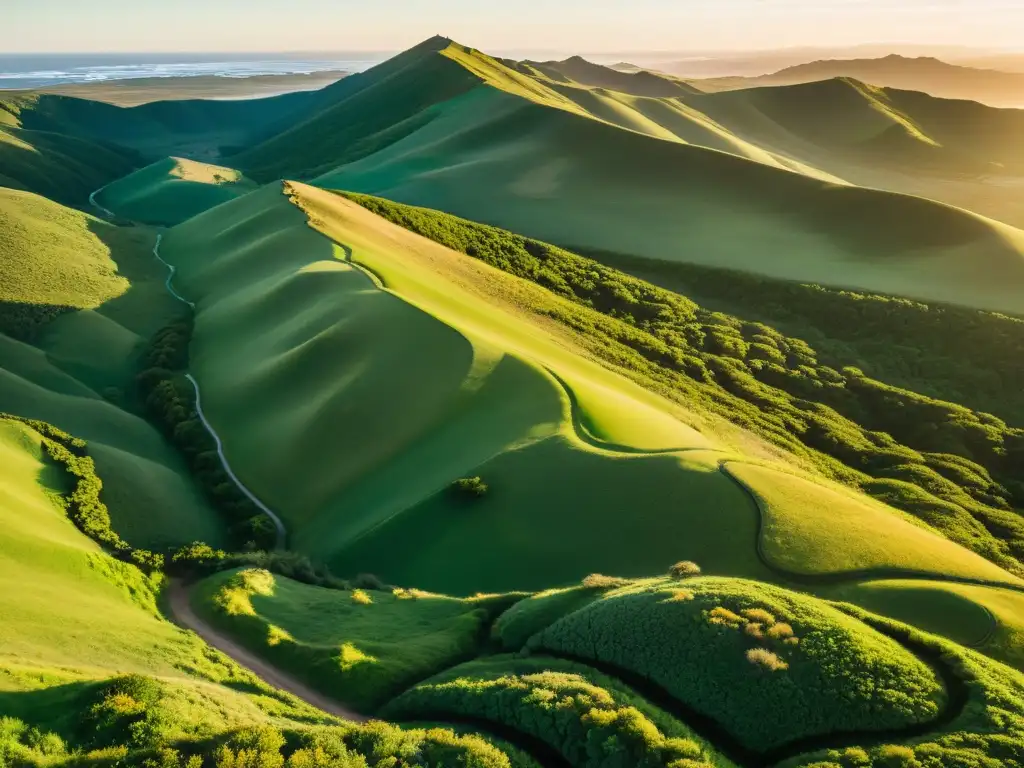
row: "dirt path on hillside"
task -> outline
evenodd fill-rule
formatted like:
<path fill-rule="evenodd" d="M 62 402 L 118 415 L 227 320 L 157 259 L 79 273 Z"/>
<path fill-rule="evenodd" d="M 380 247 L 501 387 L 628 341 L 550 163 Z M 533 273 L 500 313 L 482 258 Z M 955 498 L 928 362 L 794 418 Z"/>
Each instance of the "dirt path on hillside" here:
<path fill-rule="evenodd" d="M 190 605 L 188 586 L 175 579 L 168 587 L 168 601 L 171 617 L 177 624 L 193 631 L 209 644 L 221 651 L 272 687 L 283 690 L 319 709 L 348 721 L 365 722 L 370 719 L 321 694 L 265 661 L 216 630 L 197 616 Z"/>

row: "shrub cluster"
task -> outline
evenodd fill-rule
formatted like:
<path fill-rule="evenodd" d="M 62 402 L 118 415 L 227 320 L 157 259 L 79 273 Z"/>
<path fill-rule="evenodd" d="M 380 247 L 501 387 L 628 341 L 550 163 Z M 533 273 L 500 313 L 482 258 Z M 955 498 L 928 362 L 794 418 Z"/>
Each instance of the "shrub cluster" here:
<path fill-rule="evenodd" d="M 539 310 L 576 332 L 583 345 L 613 365 L 627 367 L 649 386 L 692 406 L 701 406 L 814 463 L 825 474 L 919 517 L 953 540 L 1020 575 L 1024 575 L 1024 519 L 1013 510 L 1024 507 L 1024 432 L 995 416 L 871 378 L 858 367 L 864 356 L 891 362 L 874 366 L 903 384 L 927 391 L 937 372 L 961 383 L 944 391 L 948 394 L 971 393 L 985 378 L 992 403 L 1016 396 L 1021 404 L 1013 414 L 1024 417 L 1024 399 L 1017 384 L 1024 372 L 1024 320 L 988 313 L 788 284 L 722 271 L 693 268 L 701 296 L 710 283 L 717 285 L 719 294 L 735 302 L 734 283 L 755 307 L 762 288 L 802 324 L 812 319 L 839 335 L 843 327 L 863 342 L 854 354 L 840 344 L 830 345 L 831 358 L 826 364 L 810 344 L 759 322 L 704 308 L 685 297 L 552 245 L 436 212 L 360 195 L 346 196 L 394 223 L 545 288 L 572 303 Z M 904 348 L 919 344 L 930 353 L 929 364 L 903 371 Z"/>
<path fill-rule="evenodd" d="M 452 494 L 458 498 L 465 499 L 479 499 L 483 497 L 488 493 L 489 487 L 479 476 L 457 479 L 450 487 Z"/>
<path fill-rule="evenodd" d="M 472 662 L 412 688 L 389 704 L 383 714 L 401 720 L 462 718 L 500 730 L 511 729 L 544 743 L 568 764 L 580 768 L 663 768 L 670 765 L 691 768 L 710 768 L 715 764 L 706 746 L 695 739 L 679 722 L 672 729 L 683 735 L 667 735 L 664 730 L 668 717 L 652 715 L 651 707 L 636 697 L 610 687 L 612 681 L 581 665 L 553 661 L 498 657 L 485 661 Z"/>
<path fill-rule="evenodd" d="M 203 425 L 196 410 L 194 389 L 183 376 L 188 364 L 188 349 L 193 329 L 191 315 L 168 325 L 155 334 L 141 358 L 141 371 L 136 378 L 139 392 L 147 413 L 185 457 L 198 483 L 214 506 L 227 520 L 234 540 L 240 545 L 250 549 L 273 549 L 276 545 L 276 530 L 272 522 L 234 483 L 224 469 L 213 438 Z"/>
<path fill-rule="evenodd" d="M 386 584 L 373 574 L 360 574 L 351 579 L 343 579 L 336 576 L 324 565 L 316 565 L 305 555 L 290 551 L 256 551 L 231 553 L 216 549 L 204 542 L 195 542 L 182 547 L 169 556 L 168 570 L 178 575 L 202 577 L 237 568 L 257 568 L 309 585 L 344 591 L 359 589 L 379 591 L 391 591 L 396 588 Z"/>
<path fill-rule="evenodd" d="M 872 632 L 822 601 L 762 583 L 732 579 L 704 577 L 687 580 L 685 594 L 679 595 L 679 582 L 668 579 L 614 592 L 560 619 L 530 639 L 527 648 L 622 670 L 653 682 L 683 705 L 715 719 L 748 749 L 766 751 L 796 739 L 835 731 L 895 729 L 934 718 L 945 701 L 945 691 L 929 667 L 894 641 Z"/>
<path fill-rule="evenodd" d="M 30 343 L 35 340 L 40 330 L 50 322 L 66 312 L 76 311 L 75 307 L 63 305 L 31 303 L 27 302 L 0 300 L 0 332 L 18 340 Z"/>
<path fill-rule="evenodd" d="M 149 573 L 160 571 L 164 568 L 164 556 L 147 550 L 134 548 L 120 537 L 112 528 L 108 509 L 101 499 L 102 482 L 96 472 L 93 460 L 87 454 L 87 443 L 83 440 L 72 436 L 46 422 L 0 413 L 0 420 L 12 420 L 26 424 L 41 435 L 43 448 L 49 458 L 64 468 L 73 480 L 73 487 L 68 495 L 61 498 L 65 512 L 78 529 L 105 548 L 110 553 L 119 559 L 137 566 Z"/>

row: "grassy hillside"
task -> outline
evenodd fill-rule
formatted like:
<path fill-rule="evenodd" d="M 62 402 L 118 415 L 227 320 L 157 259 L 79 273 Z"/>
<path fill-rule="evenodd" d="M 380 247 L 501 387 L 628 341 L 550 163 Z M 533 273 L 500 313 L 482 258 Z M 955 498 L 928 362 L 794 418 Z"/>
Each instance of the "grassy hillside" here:
<path fill-rule="evenodd" d="M 866 582 L 839 587 L 832 593 L 836 598 L 858 604 L 873 612 L 889 616 L 951 639 L 963 645 L 977 649 L 1004 663 L 1024 672 L 1024 596 L 1021 592 L 961 584 L 922 581 L 889 580 Z"/>
<path fill-rule="evenodd" d="M 745 488 L 718 465 L 741 454 L 740 444 L 762 453 L 751 436 L 728 431 L 710 412 L 704 419 L 587 360 L 594 355 L 628 372 L 629 346 L 599 339 L 590 329 L 602 316 L 534 284 L 411 234 L 332 194 L 297 184 L 285 185 L 291 203 L 275 185 L 196 217 L 168 233 L 163 254 L 178 268 L 178 288 L 198 306 L 191 367 L 203 388 L 207 414 L 224 439 L 229 458 L 242 480 L 287 521 L 295 548 L 348 571 L 375 571 L 389 580 L 458 594 L 480 589 L 539 588 L 576 579 L 593 570 L 640 575 L 697 552 L 714 571 L 773 579 L 757 554 L 758 510 Z M 947 571 L 953 552 L 969 578 L 1001 581 L 1010 575 L 886 510 L 897 537 L 876 551 L 869 542 L 840 570 L 881 567 Z M 789 475 L 780 475 L 784 507 L 797 520 L 824 495 L 785 495 Z M 572 296 L 555 261 L 532 280 Z M 487 492 L 471 497 L 451 487 L 456 480 L 480 476 Z M 495 234 L 473 252 L 518 258 Z M 808 562 L 828 563 L 831 546 L 808 535 L 799 539 L 816 550 Z M 699 499 L 703 503 L 679 506 L 671 499 Z"/>
<path fill-rule="evenodd" d="M 31 131 L 18 128 L 15 116 L 5 111 L 5 102 L 0 98 L 0 187 L 31 191 L 63 204 L 85 206 L 90 193 L 101 186 L 130 172 L 138 165 L 137 155 L 131 151 L 92 141 L 47 131 Z"/>
<path fill-rule="evenodd" d="M 507 598 L 459 599 L 412 590 L 366 590 L 342 591 L 306 585 L 254 569 L 224 572 L 206 580 L 192 594 L 197 610 L 250 647 L 325 692 L 364 711 L 372 711 L 411 684 L 476 654 L 487 633 L 489 623 L 509 602 Z"/>
<path fill-rule="evenodd" d="M 781 295 L 806 300 L 821 290 L 809 285 L 788 293 L 756 279 L 736 275 L 740 287 L 731 289 L 731 273 L 697 272 L 700 286 L 723 289 L 743 315 L 707 310 L 694 302 L 559 248 L 439 213 L 357 195 L 354 200 L 403 227 L 568 298 L 573 305 L 540 312 L 581 333 L 576 341 L 593 355 L 680 403 L 727 418 L 816 467 L 818 471 L 912 514 L 919 522 L 1020 575 L 1023 532 L 1016 512 L 1024 500 L 1015 472 L 1022 431 L 996 418 L 872 379 L 840 356 L 834 368 L 819 361 L 814 347 L 744 315 L 750 306 L 769 305 Z M 962 344 L 961 334 L 981 323 L 987 343 L 1014 345 L 1018 333 L 1011 319 L 957 311 L 922 324 L 919 314 L 932 309 L 912 302 L 904 304 L 850 294 L 844 299 L 865 306 L 852 311 L 898 335 L 910 328 L 923 349 Z M 1014 358 L 989 357 L 992 397 L 1012 387 Z M 958 372 L 963 365 L 955 353 L 947 352 L 948 360 L 936 360 L 930 368 Z M 841 324 L 851 311 L 836 295 L 833 322 Z M 910 381 L 925 383 L 933 374 L 928 368 L 910 371 Z M 762 457 L 765 450 L 751 445 L 748 437 L 739 443 Z M 806 307 L 812 318 L 820 315 L 813 305 Z"/>
<path fill-rule="evenodd" d="M 360 753 L 386 758 L 413 749 L 431 759 L 492 768 L 535 768 L 535 763 L 511 748 L 507 752 L 476 736 L 462 737 L 441 729 L 403 731 L 381 724 L 364 728 L 336 720 L 272 688 L 205 645 L 198 637 L 167 622 L 157 610 L 162 576 L 145 577 L 138 569 L 110 558 L 65 520 L 61 497 L 69 491 L 68 478 L 44 457 L 39 434 L 21 423 L 5 420 L 0 421 L 0 711 L 0 754 L 6 764 L 34 766 L 56 764 L 150 766 L 156 758 L 166 768 L 196 764 L 190 755 L 223 761 L 226 754 L 276 755 L 280 766 L 286 742 L 288 754 L 318 747 L 355 761 Z"/>
<path fill-rule="evenodd" d="M 784 172 L 755 142 L 740 152 L 740 139 L 708 116 L 688 115 L 680 104 L 660 105 L 659 111 L 691 126 L 689 139 L 765 160 L 758 163 L 683 143 L 666 128 L 645 130 L 652 118 L 631 109 L 623 113 L 614 97 L 525 76 L 477 53 L 453 45 L 428 59 L 431 66 L 453 73 L 473 71 L 482 83 L 461 95 L 439 94 L 397 133 L 385 134 L 379 124 L 346 138 L 377 151 L 339 154 L 321 143 L 302 142 L 303 160 L 289 163 L 287 147 L 274 143 L 259 149 L 275 156 L 274 176 L 286 172 L 304 175 L 338 165 L 316 178 L 319 185 L 380 194 L 405 202 L 425 204 L 557 242 L 660 259 L 731 267 L 776 276 L 866 289 L 1013 312 L 1022 311 L 1016 288 L 1024 272 L 1021 231 L 917 198 L 820 183 L 824 176 L 808 165 L 784 165 L 810 174 Z M 308 122 L 303 130 L 329 137 L 361 120 L 342 103 Z M 900 120 L 880 114 L 861 94 L 865 118 L 907 131 Z M 386 79 L 373 87 L 374 97 L 389 102 Z M 250 155 L 238 160 L 256 167 Z M 701 139 L 693 131 L 718 137 Z"/>
<path fill-rule="evenodd" d="M 709 440 L 669 415 L 686 413 L 585 361 L 573 359 L 514 306 L 552 300 L 541 291 L 406 234 L 330 194 L 302 188 L 313 217 L 343 228 L 357 261 L 393 288 L 381 292 L 367 274 L 345 262 L 343 252 L 307 226 L 305 214 L 276 190 L 269 188 L 177 226 L 165 239 L 165 256 L 179 268 L 181 290 L 198 303 L 192 367 L 203 387 L 206 407 L 241 477 L 289 523 L 296 548 L 356 570 L 377 559 L 379 547 L 408 547 L 408 531 L 446 521 L 452 532 L 432 537 L 440 549 L 394 559 L 382 575 L 431 588 L 467 589 L 577 578 L 595 567 L 624 567 L 636 572 L 674 558 L 676 545 L 662 534 L 663 546 L 650 550 L 651 533 L 686 524 L 663 519 L 657 503 L 640 513 L 629 532 L 620 529 L 617 510 L 645 486 L 652 501 L 660 493 L 697 493 L 734 510 L 739 525 L 752 522 L 737 490 L 714 470 L 714 458 L 671 453 L 709 447 Z M 571 530 L 578 525 L 564 512 L 563 495 L 583 494 L 592 500 L 594 538 L 611 529 L 629 536 L 632 544 L 570 553 L 555 538 L 540 540 L 505 536 L 525 511 Z M 445 273 L 453 268 L 484 287 L 489 282 L 512 291 L 497 310 L 492 300 L 454 289 Z M 493 485 L 493 493 L 473 504 L 446 489 L 455 479 L 480 473 Z M 476 555 L 456 534 L 477 542 L 497 536 L 507 542 L 507 552 Z M 546 552 L 552 546 L 564 557 L 547 561 L 548 573 L 539 573 L 521 557 L 524 551 Z M 726 557 L 734 547 L 707 525 L 704 539 Z M 574 430 L 573 405 L 563 383 L 582 392 L 576 403 L 584 439 Z M 431 556 L 451 559 L 452 567 L 442 574 L 426 564 Z M 559 493 L 545 479 L 553 471 L 563 474 Z M 407 397 L 409 381 L 416 381 L 416 399 Z M 304 458 L 293 464 L 279 461 L 285 454 Z M 629 409 L 644 415 L 639 420 L 623 419 Z M 648 478 L 635 484 L 623 480 L 635 474 Z"/>
<path fill-rule="evenodd" d="M 159 101 L 128 108 L 74 97 L 28 92 L 0 92 L 0 115 L 8 127 L 112 145 L 120 151 L 131 150 L 152 160 L 169 155 L 182 155 L 199 159 L 217 159 L 223 150 L 236 150 L 285 127 L 289 121 L 315 102 L 315 92 L 295 93 L 262 99 L 216 101 L 206 100 Z"/>
<path fill-rule="evenodd" d="M 174 225 L 221 203 L 252 191 L 256 185 L 236 170 L 191 160 L 171 157 L 149 165 L 106 186 L 94 198 L 97 203 L 123 218 L 154 225 Z"/>
<path fill-rule="evenodd" d="M 152 256 L 153 233 L 133 228 L 119 228 L 29 193 L 0 189 L 0 275 L 0 410 L 46 421 L 89 441 L 106 485 L 105 498 L 118 528 L 131 543 L 144 548 L 186 543 L 198 538 L 221 542 L 223 534 L 180 459 L 151 425 L 133 411 L 135 357 L 149 336 L 179 310 L 164 288 L 165 273 Z"/>

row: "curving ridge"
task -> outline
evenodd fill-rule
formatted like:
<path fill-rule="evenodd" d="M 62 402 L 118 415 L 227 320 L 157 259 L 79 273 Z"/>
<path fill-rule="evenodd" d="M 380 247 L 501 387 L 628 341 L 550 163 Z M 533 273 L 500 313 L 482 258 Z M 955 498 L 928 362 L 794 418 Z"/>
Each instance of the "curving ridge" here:
<path fill-rule="evenodd" d="M 786 570 L 773 563 L 764 550 L 763 543 L 763 532 L 766 514 L 762 500 L 751 487 L 728 469 L 729 460 L 725 459 L 719 462 L 719 471 L 740 489 L 756 510 L 757 525 L 755 547 L 757 557 L 764 566 L 781 579 L 797 584 L 808 585 L 829 585 L 840 584 L 850 581 L 889 579 L 941 581 L 1024 592 L 1024 585 L 1017 585 L 1007 582 L 997 581 L 893 567 L 866 568 L 826 574 L 802 574 Z"/>

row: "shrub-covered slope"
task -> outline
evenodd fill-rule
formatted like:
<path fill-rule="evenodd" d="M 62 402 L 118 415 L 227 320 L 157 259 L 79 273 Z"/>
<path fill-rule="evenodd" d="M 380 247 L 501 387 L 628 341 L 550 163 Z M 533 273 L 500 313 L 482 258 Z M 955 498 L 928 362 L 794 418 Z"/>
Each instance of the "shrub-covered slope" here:
<path fill-rule="evenodd" d="M 559 620 L 530 640 L 529 647 L 628 670 L 654 682 L 684 704 L 715 719 L 750 749 L 765 750 L 805 736 L 836 731 L 884 730 L 934 718 L 947 701 L 942 685 L 929 668 L 901 646 L 830 607 L 763 584 L 721 579 L 698 579 L 679 584 L 661 582 L 613 593 Z"/>
<path fill-rule="evenodd" d="M 903 510 L 962 545 L 1019 574 L 1023 531 L 1017 511 L 1024 501 L 1016 471 L 1023 432 L 992 416 L 884 384 L 838 358 L 836 368 L 821 363 L 811 345 L 751 318 L 707 310 L 690 300 L 553 246 L 435 212 L 356 195 L 358 202 L 404 227 L 567 297 L 575 305 L 547 315 L 586 333 L 579 339 L 586 349 L 608 363 L 630 370 L 649 386 L 719 414 L 816 465 L 819 470 Z M 963 365 L 946 338 L 951 328 L 966 337 L 979 333 L 1001 349 L 1012 349 L 1022 325 L 1004 316 L 952 311 L 932 321 L 921 321 L 928 306 L 847 294 L 841 299 L 862 305 L 865 318 L 892 331 L 907 323 L 923 345 L 942 350 L 930 367 L 956 377 Z M 925 535 L 893 519 L 888 542 L 915 559 L 876 559 L 887 543 L 881 541 L 850 554 L 862 568 L 887 562 L 890 568 L 916 569 L 940 550 L 912 540 Z M 806 542 L 829 561 L 831 549 L 809 521 L 820 519 L 820 512 L 792 517 L 784 544 L 808 564 L 816 559 L 802 542 Z M 1013 356 L 988 360 L 991 395 L 1013 387 L 1015 364 Z M 835 530 L 852 533 L 869 518 L 857 514 Z M 931 370 L 923 376 L 915 371 L 903 374 L 927 387 Z M 820 509 L 829 491 L 817 488 L 818 501 L 806 506 Z M 814 286 L 804 286 L 793 298 L 818 294 Z M 715 284 L 706 270 L 698 289 Z M 777 477 L 792 492 L 796 478 Z M 743 297 L 757 293 L 752 286 L 744 289 Z"/>

